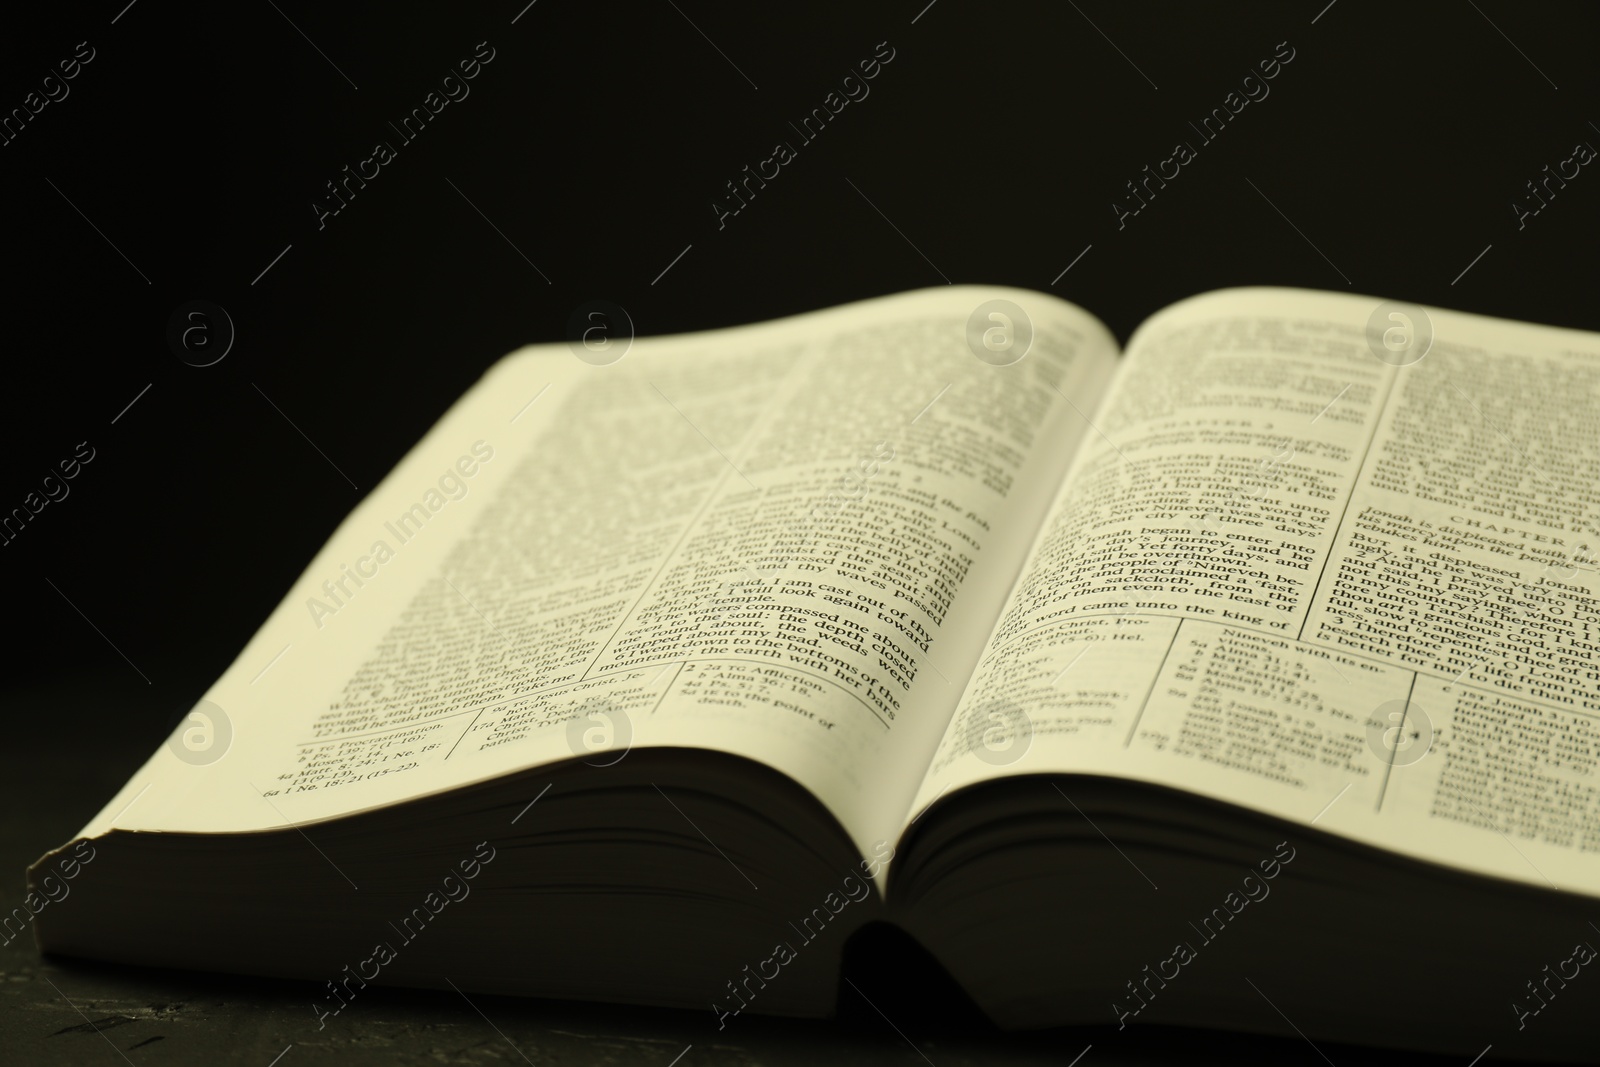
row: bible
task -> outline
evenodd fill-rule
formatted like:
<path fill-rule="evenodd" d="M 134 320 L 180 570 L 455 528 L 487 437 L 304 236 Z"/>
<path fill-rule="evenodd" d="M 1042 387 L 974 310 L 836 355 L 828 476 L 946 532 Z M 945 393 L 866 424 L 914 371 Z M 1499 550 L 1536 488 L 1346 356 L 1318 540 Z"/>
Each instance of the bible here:
<path fill-rule="evenodd" d="M 1052 295 L 955 285 L 713 332 L 632 340 L 589 329 L 570 343 L 527 347 L 495 363 L 345 519 L 227 671 L 77 838 L 32 866 L 27 904 L 2 921 L 62 956 L 311 980 L 307 1026 L 329 1027 L 374 984 L 695 1008 L 720 1032 L 749 1012 L 824 1017 L 835 1009 L 844 944 L 870 923 L 904 930 L 999 1027 L 1180 1024 L 1456 1053 L 1581 1059 L 1600 984 L 1586 969 L 1599 943 L 1600 847 L 1599 335 L 1340 294 L 1244 287 L 1187 298 L 1147 318 L 1124 347 L 1092 315 Z"/>

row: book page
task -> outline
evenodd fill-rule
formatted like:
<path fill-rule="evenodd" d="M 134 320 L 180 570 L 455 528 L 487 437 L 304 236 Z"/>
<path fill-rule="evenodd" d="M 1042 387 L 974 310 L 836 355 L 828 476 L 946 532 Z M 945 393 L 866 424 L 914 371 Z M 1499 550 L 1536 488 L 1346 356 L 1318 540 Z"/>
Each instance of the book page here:
<path fill-rule="evenodd" d="M 1600 339 L 1596 335 L 1340 295 L 1257 288 L 1208 294 L 1168 308 L 1142 326 L 1078 457 L 911 812 L 952 788 L 1004 774 L 1072 772 L 1123 776 L 1186 789 L 1415 856 L 1517 881 L 1600 894 L 1600 590 L 1595 567 L 1600 487 Z"/>
<path fill-rule="evenodd" d="M 960 286 L 897 296 L 768 324 L 680 337 L 531 348 L 501 361 L 352 513 L 196 711 L 87 829 L 234 831 L 304 825 L 575 756 L 606 765 L 646 746 L 690 746 L 746 756 L 780 770 L 817 794 L 864 848 L 893 836 L 1054 492 L 1116 361 L 1116 342 L 1096 320 L 1052 296 Z M 973 309 L 995 298 L 1026 307 L 1027 357 L 1007 366 L 978 359 L 966 338 Z"/>

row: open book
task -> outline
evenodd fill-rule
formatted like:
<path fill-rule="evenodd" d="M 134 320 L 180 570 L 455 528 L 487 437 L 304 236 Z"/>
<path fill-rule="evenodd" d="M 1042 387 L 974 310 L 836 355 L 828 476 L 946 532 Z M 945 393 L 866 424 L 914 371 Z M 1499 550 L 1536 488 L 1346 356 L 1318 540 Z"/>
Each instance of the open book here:
<path fill-rule="evenodd" d="M 1151 316 L 1122 352 L 1098 320 L 1054 296 L 954 286 L 697 335 L 531 347 L 499 361 L 352 512 L 203 702 L 76 839 L 31 868 L 29 907 L 4 920 L 50 953 L 315 980 L 306 1024 L 329 1027 L 373 983 L 694 1007 L 726 1030 L 746 1011 L 824 1016 L 834 1009 L 844 940 L 868 921 L 894 923 L 919 941 L 1003 1027 L 1171 1023 L 1498 1055 L 1574 1055 L 1600 987 L 1586 975 L 1600 919 L 1600 600 L 1591 548 L 1600 514 L 1600 336 L 1312 291 L 1240 288 L 1194 297 Z"/>

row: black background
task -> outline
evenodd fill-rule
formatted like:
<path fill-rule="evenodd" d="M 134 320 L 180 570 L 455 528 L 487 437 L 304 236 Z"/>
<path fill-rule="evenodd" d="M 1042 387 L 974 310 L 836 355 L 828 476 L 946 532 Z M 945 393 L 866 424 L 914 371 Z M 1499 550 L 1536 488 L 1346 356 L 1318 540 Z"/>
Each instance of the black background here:
<path fill-rule="evenodd" d="M 301 0 L 214 5 L 113 1 L 10 13 L 0 48 L 0 112 L 10 111 L 85 40 L 96 57 L 0 154 L 6 308 L 0 514 L 16 506 L 84 440 L 96 459 L 0 553 L 9 622 L 4 655 L 13 760 L 45 757 L 47 746 L 113 726 L 130 744 L 26 844 L 35 854 L 84 822 L 228 663 L 339 520 L 491 361 L 524 343 L 560 340 L 578 304 L 599 297 L 625 306 L 641 335 L 732 325 L 945 282 L 1000 283 L 1056 292 L 1101 316 L 1121 338 L 1161 305 L 1205 289 L 1259 283 L 1335 289 L 1594 330 L 1600 179 L 1587 168 L 1520 231 L 1511 202 L 1580 140 L 1600 145 L 1596 15 L 1591 5 L 1505 2 L 1180 4 L 903 2 L 754 5 L 716 2 L 307 5 Z M 753 166 L 884 40 L 895 52 L 870 87 L 723 229 L 711 205 L 746 164 Z M 1111 204 L 1146 164 L 1153 166 L 1283 41 L 1296 56 L 1226 130 L 1120 231 Z M 181 363 L 165 340 L 170 315 L 193 298 L 224 306 L 238 332 L 227 358 L 205 369 Z M 401 147 L 390 128 L 485 40 L 495 58 L 413 143 Z M 312 202 L 380 140 L 398 144 L 397 159 L 320 229 Z M 53 694 L 88 683 L 101 694 L 62 719 Z M 2 875 L 7 907 L 22 887 L 15 868 Z"/>

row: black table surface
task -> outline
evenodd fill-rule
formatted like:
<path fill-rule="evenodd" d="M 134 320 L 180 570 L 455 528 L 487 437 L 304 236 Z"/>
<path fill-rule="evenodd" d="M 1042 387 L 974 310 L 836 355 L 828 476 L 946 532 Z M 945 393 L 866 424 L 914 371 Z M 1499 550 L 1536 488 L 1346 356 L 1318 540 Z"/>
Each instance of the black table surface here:
<path fill-rule="evenodd" d="M 743 1015 L 719 1031 L 710 1012 L 693 1012 L 411 990 L 364 989 L 361 1000 L 320 1030 L 310 1004 L 322 993 L 315 983 L 108 965 L 41 956 L 26 933 L 0 948 L 0 1062 L 52 1065 L 180 1064 L 307 1065 L 632 1064 L 686 1067 L 809 1064 L 894 1064 L 957 1067 L 982 1064 L 1132 1065 L 1270 1062 L 1277 1064 L 1455 1064 L 1462 1060 L 1286 1039 L 1146 1027 L 1086 1027 L 1025 1034 L 1000 1034 L 950 1000 L 950 991 L 929 983 L 917 960 L 887 960 L 853 978 L 870 1003 L 843 986 L 838 1019 L 812 1022 Z M 26 866 L 48 849 L 71 839 L 157 745 L 149 712 L 121 679 L 82 676 L 0 694 L 0 720 L 8 730 L 0 765 L 0 912 L 21 903 Z M 124 714 L 105 714 L 106 702 L 121 704 Z"/>

